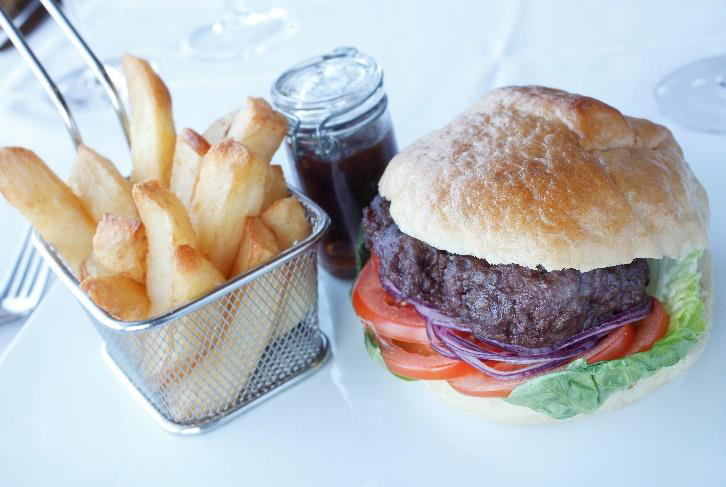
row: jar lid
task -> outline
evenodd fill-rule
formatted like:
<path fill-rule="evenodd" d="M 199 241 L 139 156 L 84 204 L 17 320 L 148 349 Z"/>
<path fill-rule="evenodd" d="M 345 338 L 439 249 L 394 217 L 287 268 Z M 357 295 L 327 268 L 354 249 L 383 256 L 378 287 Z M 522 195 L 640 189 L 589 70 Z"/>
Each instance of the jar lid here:
<path fill-rule="evenodd" d="M 276 107 L 288 116 L 292 116 L 299 125 L 308 126 L 317 126 L 333 119 L 338 123 L 348 120 L 377 103 L 383 95 L 382 88 L 383 72 L 377 62 L 371 57 L 351 47 L 337 48 L 328 54 L 308 59 L 292 67 L 277 78 L 272 88 L 272 100 Z"/>

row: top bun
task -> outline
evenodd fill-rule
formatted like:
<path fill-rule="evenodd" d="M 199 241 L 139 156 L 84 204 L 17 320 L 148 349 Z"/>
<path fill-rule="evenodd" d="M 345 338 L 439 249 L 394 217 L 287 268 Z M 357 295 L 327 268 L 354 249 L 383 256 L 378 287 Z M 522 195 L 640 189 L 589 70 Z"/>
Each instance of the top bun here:
<path fill-rule="evenodd" d="M 442 129 L 422 137 L 397 155 L 389 164 L 379 184 L 379 193 L 391 202 L 390 213 L 401 231 L 443 251 L 482 258 L 493 264 L 517 264 L 532 268 L 540 265 L 549 271 L 570 268 L 582 271 L 628 263 L 635 258 L 680 257 L 693 248 L 707 248 L 708 199 L 703 188 L 692 173 L 670 131 L 647 120 L 624 116 L 613 107 L 594 99 L 542 86 L 503 87 L 492 91 Z"/>

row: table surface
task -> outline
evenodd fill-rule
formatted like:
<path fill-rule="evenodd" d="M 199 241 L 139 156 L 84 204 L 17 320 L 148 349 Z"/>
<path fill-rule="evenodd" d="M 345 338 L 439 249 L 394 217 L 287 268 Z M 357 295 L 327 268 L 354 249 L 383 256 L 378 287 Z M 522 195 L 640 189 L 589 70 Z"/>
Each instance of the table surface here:
<path fill-rule="evenodd" d="M 296 6 L 301 29 L 294 40 L 255 60 L 208 64 L 184 58 L 175 47 L 180 35 L 200 22 L 213 18 L 221 1 L 199 13 L 198 2 L 176 2 L 173 10 L 159 1 L 132 36 L 111 30 L 97 42 L 104 57 L 113 57 L 121 45 L 155 59 L 172 92 L 177 126 L 203 129 L 211 120 L 239 105 L 245 94 L 267 96 L 272 79 L 291 63 L 342 45 L 354 45 L 376 57 L 384 67 L 392 115 L 400 146 L 443 124 L 492 87 L 508 84 L 545 84 L 597 97 L 629 114 L 669 125 L 710 196 L 715 300 L 713 338 L 693 369 L 638 403 L 612 413 L 540 427 L 513 427 L 483 422 L 433 401 L 422 383 L 402 383 L 368 360 L 362 345 L 362 332 L 348 301 L 349 282 L 322 277 L 320 319 L 333 344 L 334 359 L 312 377 L 212 433 L 184 438 L 162 431 L 123 388 L 100 357 L 101 340 L 70 293 L 57 283 L 25 325 L 0 330 L 0 485 L 195 485 L 243 483 L 250 485 L 359 485 L 363 486 L 461 484 L 521 485 L 527 481 L 542 485 L 676 485 L 726 485 L 726 395 L 722 372 L 726 366 L 724 316 L 726 261 L 726 199 L 724 195 L 726 136 L 694 132 L 663 118 L 656 108 L 652 88 L 666 73 L 687 62 L 726 51 L 726 9 L 721 2 L 692 1 L 593 3 L 575 2 L 340 2 L 313 0 Z M 36 151 L 62 175 L 66 175 L 74 154 L 58 119 L 13 51 L 0 53 L 0 145 L 24 145 Z M 128 170 L 128 154 L 109 108 L 103 105 L 80 109 L 76 114 L 87 142 Z M 77 66 L 80 61 L 53 27 L 45 24 L 30 40 L 56 77 Z M 24 226 L 22 218 L 1 200 L 0 265 L 7 265 Z M 147 23 L 167 19 L 154 30 Z M 285 165 L 284 153 L 275 158 Z"/>

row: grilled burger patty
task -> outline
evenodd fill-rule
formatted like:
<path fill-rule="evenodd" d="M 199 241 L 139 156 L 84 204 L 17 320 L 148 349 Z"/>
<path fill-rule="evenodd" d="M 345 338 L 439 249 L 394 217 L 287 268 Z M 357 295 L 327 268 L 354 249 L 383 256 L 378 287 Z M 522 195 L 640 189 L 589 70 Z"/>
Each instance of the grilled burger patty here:
<path fill-rule="evenodd" d="M 378 195 L 363 212 L 367 247 L 379 256 L 381 279 L 386 279 L 400 291 L 405 299 L 413 299 L 435 308 L 449 316 L 457 318 L 478 337 L 531 348 L 551 346 L 646 300 L 645 289 L 650 276 L 645 259 L 635 259 L 631 263 L 584 272 L 571 269 L 548 272 L 542 268 L 532 269 L 514 264 L 494 265 L 472 256 L 458 255 L 439 250 L 401 232 L 389 214 L 389 202 Z"/>

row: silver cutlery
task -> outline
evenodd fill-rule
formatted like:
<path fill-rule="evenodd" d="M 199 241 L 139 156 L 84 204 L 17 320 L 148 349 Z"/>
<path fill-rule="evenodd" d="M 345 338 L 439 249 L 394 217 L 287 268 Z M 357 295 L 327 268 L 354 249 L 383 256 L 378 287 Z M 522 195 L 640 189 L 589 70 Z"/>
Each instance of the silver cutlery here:
<path fill-rule="evenodd" d="M 32 228 L 29 228 L 26 232 L 23 242 L 11 268 L 5 276 L 0 292 L 0 325 L 26 319 L 37 306 L 50 282 L 50 270 L 31 243 Z"/>

